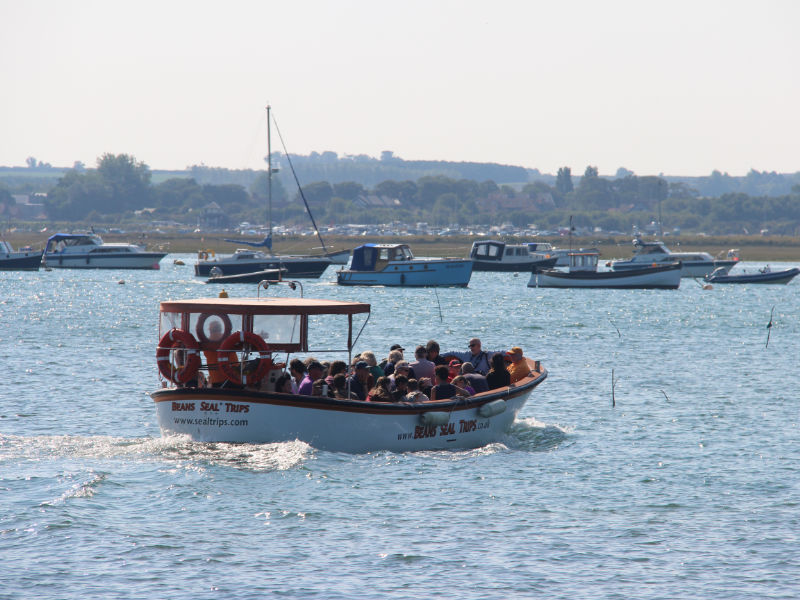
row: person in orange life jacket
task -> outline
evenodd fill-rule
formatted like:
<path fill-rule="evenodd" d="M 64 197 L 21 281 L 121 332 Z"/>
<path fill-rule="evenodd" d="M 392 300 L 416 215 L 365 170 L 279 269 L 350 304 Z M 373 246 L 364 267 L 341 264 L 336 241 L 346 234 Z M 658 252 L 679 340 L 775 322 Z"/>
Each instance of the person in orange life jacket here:
<path fill-rule="evenodd" d="M 511 378 L 511 384 L 515 383 L 528 376 L 531 371 L 527 361 L 523 355 L 523 350 L 519 347 L 513 347 L 505 356 L 511 361 L 508 368 Z"/>

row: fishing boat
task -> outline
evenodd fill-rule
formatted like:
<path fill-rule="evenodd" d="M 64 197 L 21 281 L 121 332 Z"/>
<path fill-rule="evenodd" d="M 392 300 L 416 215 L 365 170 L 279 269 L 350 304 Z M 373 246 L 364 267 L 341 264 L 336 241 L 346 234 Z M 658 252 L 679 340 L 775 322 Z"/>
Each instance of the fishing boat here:
<path fill-rule="evenodd" d="M 532 273 L 527 287 L 558 288 L 594 288 L 617 289 L 676 289 L 680 286 L 681 272 L 680 262 L 620 271 L 597 271 L 598 256 L 593 253 L 571 253 L 570 258 L 570 267 L 568 271 L 553 269 Z"/>
<path fill-rule="evenodd" d="M 754 273 L 740 272 L 742 273 L 727 273 L 724 269 L 719 268 L 703 279 L 709 283 L 732 284 L 787 284 L 796 276 L 800 273 L 800 269 L 796 268 L 792 268 L 778 271 L 772 271 L 768 265 Z"/>
<path fill-rule="evenodd" d="M 540 251 L 541 244 L 537 243 L 515 244 L 508 244 L 502 241 L 484 240 L 473 243 L 468 257 L 473 261 L 473 271 L 515 272 L 528 272 L 555 267 L 560 257 L 544 248 Z"/>
<path fill-rule="evenodd" d="M 454 258 L 415 258 L 407 244 L 378 244 L 368 243 L 355 248 L 349 269 L 337 270 L 337 281 L 339 285 L 419 287 L 428 286 L 449 286 L 466 287 L 470 280 L 474 262 L 468 259 Z"/>
<path fill-rule="evenodd" d="M 0 270 L 7 271 L 38 271 L 42 260 L 43 251 L 34 251 L 31 247 L 26 247 L 15 250 L 11 244 L 4 240 L 0 240 Z"/>
<path fill-rule="evenodd" d="M 537 361 L 529 360 L 531 374 L 515 384 L 468 397 L 418 403 L 402 402 L 385 403 L 331 398 L 322 386 L 317 396 L 277 392 L 274 385 L 293 353 L 337 353 L 350 364 L 356 343 L 369 318 L 370 305 L 365 303 L 297 298 L 258 297 L 254 298 L 204 298 L 161 302 L 157 359 L 162 387 L 152 393 L 159 427 L 164 435 L 184 435 L 197 442 L 268 443 L 300 440 L 318 449 L 356 453 L 380 450 L 405 451 L 475 448 L 501 440 L 534 389 L 546 379 L 547 372 Z M 224 381 L 211 387 L 187 387 L 196 383 L 199 373 L 210 373 L 209 368 L 221 369 Z M 326 333 L 312 339 L 320 339 L 324 349 L 312 348 L 309 328 L 325 324 Z M 340 351 L 330 334 L 332 323 L 340 334 Z M 361 323 L 354 335 L 354 319 Z"/>
<path fill-rule="evenodd" d="M 263 249 L 259 251 L 237 249 L 232 256 L 219 258 L 206 252 L 206 256 L 198 259 L 195 265 L 195 275 L 209 277 L 211 269 L 218 268 L 225 275 L 235 275 L 268 269 L 285 269 L 289 277 L 298 278 L 319 278 L 329 265 L 334 264 L 346 265 L 351 250 L 330 251 L 326 245 L 320 233 L 302 189 L 298 182 L 299 193 L 321 244 L 322 254 L 310 255 L 277 255 L 272 252 L 272 236 L 273 232 L 272 211 L 272 176 L 279 171 L 272 166 L 271 134 L 271 107 L 267 106 L 267 155 L 268 169 L 267 212 L 268 232 L 264 239 L 258 242 L 238 239 L 225 239 L 225 241 Z M 284 152 L 287 159 L 297 182 L 297 177 L 290 159 L 288 152 Z"/>
<path fill-rule="evenodd" d="M 58 233 L 48 238 L 43 257 L 44 266 L 50 268 L 101 269 L 159 269 L 161 259 L 168 253 L 164 252 L 148 252 L 139 245 L 127 243 L 105 243 L 98 234 L 90 233 L 83 234 L 63 233 Z"/>
<path fill-rule="evenodd" d="M 667 264 L 680 261 L 682 268 L 681 277 L 704 277 L 716 269 L 722 267 L 726 272 L 739 262 L 737 251 L 732 249 L 727 252 L 727 257 L 723 259 L 716 258 L 706 252 L 673 252 L 661 241 L 644 241 L 638 236 L 633 239 L 634 254 L 631 259 L 610 261 L 609 265 L 613 271 L 622 271 L 641 268 L 647 266 Z"/>

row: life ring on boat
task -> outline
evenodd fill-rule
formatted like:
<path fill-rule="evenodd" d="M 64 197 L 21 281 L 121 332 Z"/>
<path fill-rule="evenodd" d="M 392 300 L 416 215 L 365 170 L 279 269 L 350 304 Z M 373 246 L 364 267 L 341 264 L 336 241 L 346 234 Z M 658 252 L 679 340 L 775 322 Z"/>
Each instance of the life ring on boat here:
<path fill-rule="evenodd" d="M 179 329 L 173 328 L 164 335 L 159 341 L 156 354 L 157 361 L 160 373 L 167 379 L 177 384 L 186 383 L 196 375 L 201 363 L 199 352 L 200 347 L 197 341 L 189 332 Z M 177 369 L 170 359 L 172 350 L 183 350 L 186 355 L 185 364 Z"/>
<path fill-rule="evenodd" d="M 217 317 L 223 322 L 223 331 L 222 336 L 218 339 L 225 339 L 230 336 L 232 328 L 230 317 L 226 314 L 210 313 L 202 313 L 199 318 L 195 327 L 195 332 L 200 342 L 206 344 L 211 342 L 215 342 L 220 340 L 212 340 L 206 335 L 205 328 L 206 321 L 211 317 Z"/>
<path fill-rule="evenodd" d="M 224 374 L 232 383 L 240 385 L 256 385 L 269 371 L 272 365 L 271 354 L 268 346 L 262 338 L 253 332 L 237 331 L 224 339 L 217 351 L 217 363 Z M 260 354 L 255 370 L 251 373 L 243 373 L 238 366 L 238 358 L 236 354 L 236 349 L 240 349 L 247 345 Z"/>

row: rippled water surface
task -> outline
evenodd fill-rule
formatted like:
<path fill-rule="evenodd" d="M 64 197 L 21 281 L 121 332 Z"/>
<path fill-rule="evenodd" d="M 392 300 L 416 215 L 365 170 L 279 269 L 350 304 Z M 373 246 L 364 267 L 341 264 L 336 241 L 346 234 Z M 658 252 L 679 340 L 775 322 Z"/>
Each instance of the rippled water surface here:
<path fill-rule="evenodd" d="M 800 438 L 797 383 L 800 306 L 797 280 L 787 286 L 718 286 L 706 291 L 690 278 L 677 291 L 529 290 L 525 275 L 475 273 L 468 289 L 413 290 L 338 288 L 332 267 L 319 281 L 304 281 L 305 296 L 370 301 L 373 313 L 356 348 L 384 356 L 393 342 L 409 350 L 433 337 L 446 349 L 466 350 L 467 338 L 478 335 L 489 350 L 519 345 L 549 368 L 549 378 L 535 391 L 506 439 L 495 445 L 462 452 L 341 454 L 321 452 L 301 443 L 265 445 L 209 445 L 160 436 L 149 392 L 157 386 L 155 351 L 159 300 L 217 294 L 192 276 L 191 266 L 174 266 L 170 254 L 159 271 L 62 271 L 0 274 L 0 352 L 3 374 L 0 408 L 0 598 L 428 598 L 798 598 L 800 592 Z M 255 295 L 254 285 L 228 288 L 232 296 Z M 322 337 L 337 335 L 320 324 Z"/>

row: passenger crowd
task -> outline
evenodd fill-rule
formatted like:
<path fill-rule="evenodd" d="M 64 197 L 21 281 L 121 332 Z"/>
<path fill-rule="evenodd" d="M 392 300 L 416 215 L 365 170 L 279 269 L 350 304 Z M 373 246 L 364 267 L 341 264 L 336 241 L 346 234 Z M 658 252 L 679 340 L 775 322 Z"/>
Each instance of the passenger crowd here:
<path fill-rule="evenodd" d="M 469 351 L 442 352 L 436 340 L 415 347 L 413 361 L 405 360 L 405 349 L 398 344 L 391 346 L 387 357 L 379 363 L 374 353 L 367 351 L 355 356 L 349 365 L 343 361 L 321 362 L 312 357 L 302 360 L 295 358 L 289 362 L 288 371 L 279 376 L 275 384 L 275 391 L 302 395 L 323 396 L 340 399 L 354 399 L 375 402 L 410 402 L 414 403 L 468 396 L 511 385 L 529 375 L 531 371 L 520 347 L 514 347 L 507 351 L 483 351 L 479 338 L 472 338 L 468 344 Z"/>

